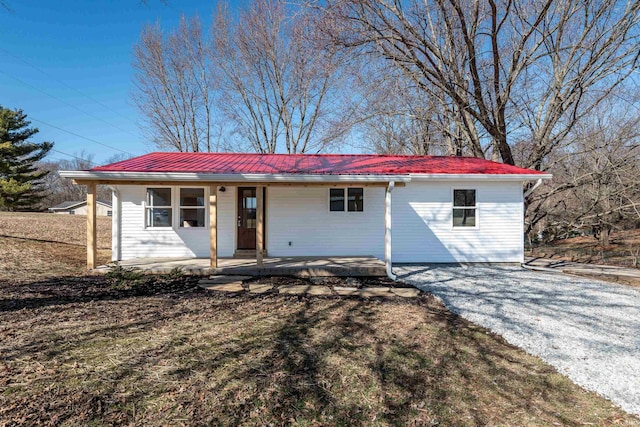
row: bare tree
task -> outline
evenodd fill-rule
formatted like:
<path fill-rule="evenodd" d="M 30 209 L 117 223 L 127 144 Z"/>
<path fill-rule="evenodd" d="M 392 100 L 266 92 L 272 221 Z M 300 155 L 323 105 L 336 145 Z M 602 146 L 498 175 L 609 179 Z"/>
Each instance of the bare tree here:
<path fill-rule="evenodd" d="M 451 106 L 421 89 L 410 79 L 389 64 L 368 63 L 362 84 L 375 87 L 375 91 L 367 94 L 367 89 L 361 87 L 356 89 L 367 100 L 366 105 L 360 112 L 362 122 L 360 127 L 365 148 L 380 153 L 428 155 L 460 155 L 469 154 L 466 150 L 467 137 L 462 133 L 463 128 L 455 120 L 456 115 L 450 111 Z"/>
<path fill-rule="evenodd" d="M 233 16 L 222 2 L 215 10 L 210 35 L 203 34 L 198 18 L 183 18 L 176 29 L 165 33 L 158 25 L 146 27 L 135 50 L 134 61 L 136 89 L 133 98 L 146 119 L 147 128 L 155 144 L 160 148 L 184 151 L 215 151 L 240 148 L 263 152 L 305 153 L 321 151 L 344 138 L 356 116 L 349 113 L 353 107 L 349 91 L 343 90 L 343 83 L 351 76 L 342 66 L 345 62 L 342 52 L 327 48 L 315 37 L 317 27 L 325 25 L 324 16 L 315 9 L 294 6 L 281 0 L 256 0 L 247 6 L 238 8 Z"/>
<path fill-rule="evenodd" d="M 640 117 L 637 113 L 638 109 L 623 110 L 619 104 L 608 103 L 592 115 L 591 120 L 577 125 L 567 137 L 570 142 L 552 154 L 554 179 L 531 197 L 527 221 L 527 231 L 545 230 L 549 239 L 568 236 L 575 231 L 591 233 L 606 245 L 611 231 L 620 228 L 634 228 L 640 224 L 640 133 Z"/>
<path fill-rule="evenodd" d="M 288 153 L 320 152 L 344 134 L 349 103 L 341 84 L 346 76 L 342 71 L 342 56 L 318 44 L 314 38 L 317 27 L 323 25 L 322 16 L 312 9 L 294 8 L 281 0 L 257 0 L 233 19 L 226 7 L 221 4 L 216 11 L 212 28 L 212 53 L 215 58 L 216 77 L 220 85 L 219 104 L 226 117 L 234 124 L 234 131 L 257 152 L 272 153 L 280 149 Z"/>
<path fill-rule="evenodd" d="M 160 148 L 182 151 L 210 151 L 217 148 L 219 131 L 213 129 L 212 123 L 213 107 L 212 85 L 207 42 L 202 33 L 201 24 L 197 16 L 188 19 L 183 16 L 176 30 L 165 35 L 158 24 L 143 28 L 140 41 L 134 49 L 135 90 L 133 99 L 146 121 L 146 129 L 153 142 Z"/>
<path fill-rule="evenodd" d="M 333 37 L 338 45 L 359 49 L 388 59 L 420 88 L 444 105 L 466 140 L 467 151 L 479 157 L 493 151 L 504 163 L 515 164 L 510 141 L 511 135 L 526 128 L 534 141 L 526 166 L 544 169 L 543 160 L 582 117 L 639 67 L 638 54 L 640 4 L 634 1 L 600 0 L 513 0 L 480 2 L 473 0 L 392 0 L 384 1 L 336 0 L 328 3 L 327 13 L 342 23 Z"/>

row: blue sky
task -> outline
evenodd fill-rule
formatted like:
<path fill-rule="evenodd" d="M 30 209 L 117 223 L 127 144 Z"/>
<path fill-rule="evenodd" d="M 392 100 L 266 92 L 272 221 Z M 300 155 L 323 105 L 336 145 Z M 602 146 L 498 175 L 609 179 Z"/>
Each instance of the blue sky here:
<path fill-rule="evenodd" d="M 57 152 L 52 152 L 49 157 L 57 159 L 70 159 L 62 153 L 76 154 L 83 150 L 94 155 L 94 162 L 101 163 L 112 156 L 123 152 L 138 155 L 155 150 L 145 140 L 139 125 L 141 118 L 131 100 L 132 80 L 131 53 L 143 26 L 159 21 L 164 28 L 175 27 L 182 12 L 189 16 L 197 12 L 207 22 L 215 4 L 211 1 L 176 0 L 163 3 L 159 0 L 149 0 L 145 3 L 139 0 L 91 1 L 51 1 L 5 0 L 11 11 L 0 7 L 0 106 L 22 109 L 40 131 L 32 140 L 38 141 L 54 141 Z"/>

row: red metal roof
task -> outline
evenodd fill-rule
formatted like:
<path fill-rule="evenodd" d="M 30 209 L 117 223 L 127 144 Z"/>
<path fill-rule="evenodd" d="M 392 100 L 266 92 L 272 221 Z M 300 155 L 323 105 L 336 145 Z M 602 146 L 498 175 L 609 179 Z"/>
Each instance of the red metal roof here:
<path fill-rule="evenodd" d="M 415 156 L 352 154 L 294 154 L 212 153 L 155 152 L 104 166 L 95 167 L 91 171 L 118 172 L 180 172 L 234 174 L 309 174 L 332 175 L 392 175 L 415 174 L 493 174 L 497 175 L 544 174 L 542 172 L 471 157 Z"/>

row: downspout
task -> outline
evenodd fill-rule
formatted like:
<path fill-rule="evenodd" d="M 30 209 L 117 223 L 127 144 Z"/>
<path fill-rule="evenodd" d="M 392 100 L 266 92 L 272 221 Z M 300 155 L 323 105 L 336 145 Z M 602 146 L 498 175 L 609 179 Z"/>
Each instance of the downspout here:
<path fill-rule="evenodd" d="M 396 281 L 396 277 L 392 271 L 392 240 L 391 229 L 392 225 L 391 206 L 392 201 L 391 194 L 395 186 L 395 182 L 390 180 L 385 192 L 385 259 L 386 273 L 389 278 Z"/>
<path fill-rule="evenodd" d="M 525 198 L 525 199 L 542 184 L 543 180 L 542 179 L 538 179 L 534 186 L 532 187 L 524 193 L 523 198 Z"/>
<path fill-rule="evenodd" d="M 121 198 L 119 189 L 115 186 L 107 186 L 112 192 L 112 261 L 119 261 L 122 259 L 121 254 Z"/>
<path fill-rule="evenodd" d="M 525 215 L 526 198 L 530 195 L 541 185 L 543 181 L 542 179 L 538 179 L 534 185 L 522 195 L 522 201 L 523 214 L 522 223 L 522 259 L 521 266 L 525 268 L 529 268 L 526 264 L 524 257 L 525 247 L 525 239 L 526 239 L 524 227 Z"/>

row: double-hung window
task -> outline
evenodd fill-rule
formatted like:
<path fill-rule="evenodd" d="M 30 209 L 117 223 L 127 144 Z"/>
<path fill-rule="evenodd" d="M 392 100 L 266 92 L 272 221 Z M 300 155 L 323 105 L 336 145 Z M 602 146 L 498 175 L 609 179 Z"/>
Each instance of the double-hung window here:
<path fill-rule="evenodd" d="M 204 188 L 180 188 L 180 227 L 205 227 L 205 203 Z"/>
<path fill-rule="evenodd" d="M 453 189 L 453 227 L 457 228 L 460 227 L 476 227 L 477 223 L 476 189 Z"/>
<path fill-rule="evenodd" d="M 146 226 L 151 228 L 156 227 L 172 227 L 172 192 L 171 188 L 147 188 L 146 213 Z"/>
<path fill-rule="evenodd" d="M 329 195 L 329 210 L 332 212 L 341 212 L 345 211 L 352 212 L 363 212 L 363 203 L 364 199 L 363 188 L 358 188 L 352 187 L 350 188 L 331 188 Z"/>

